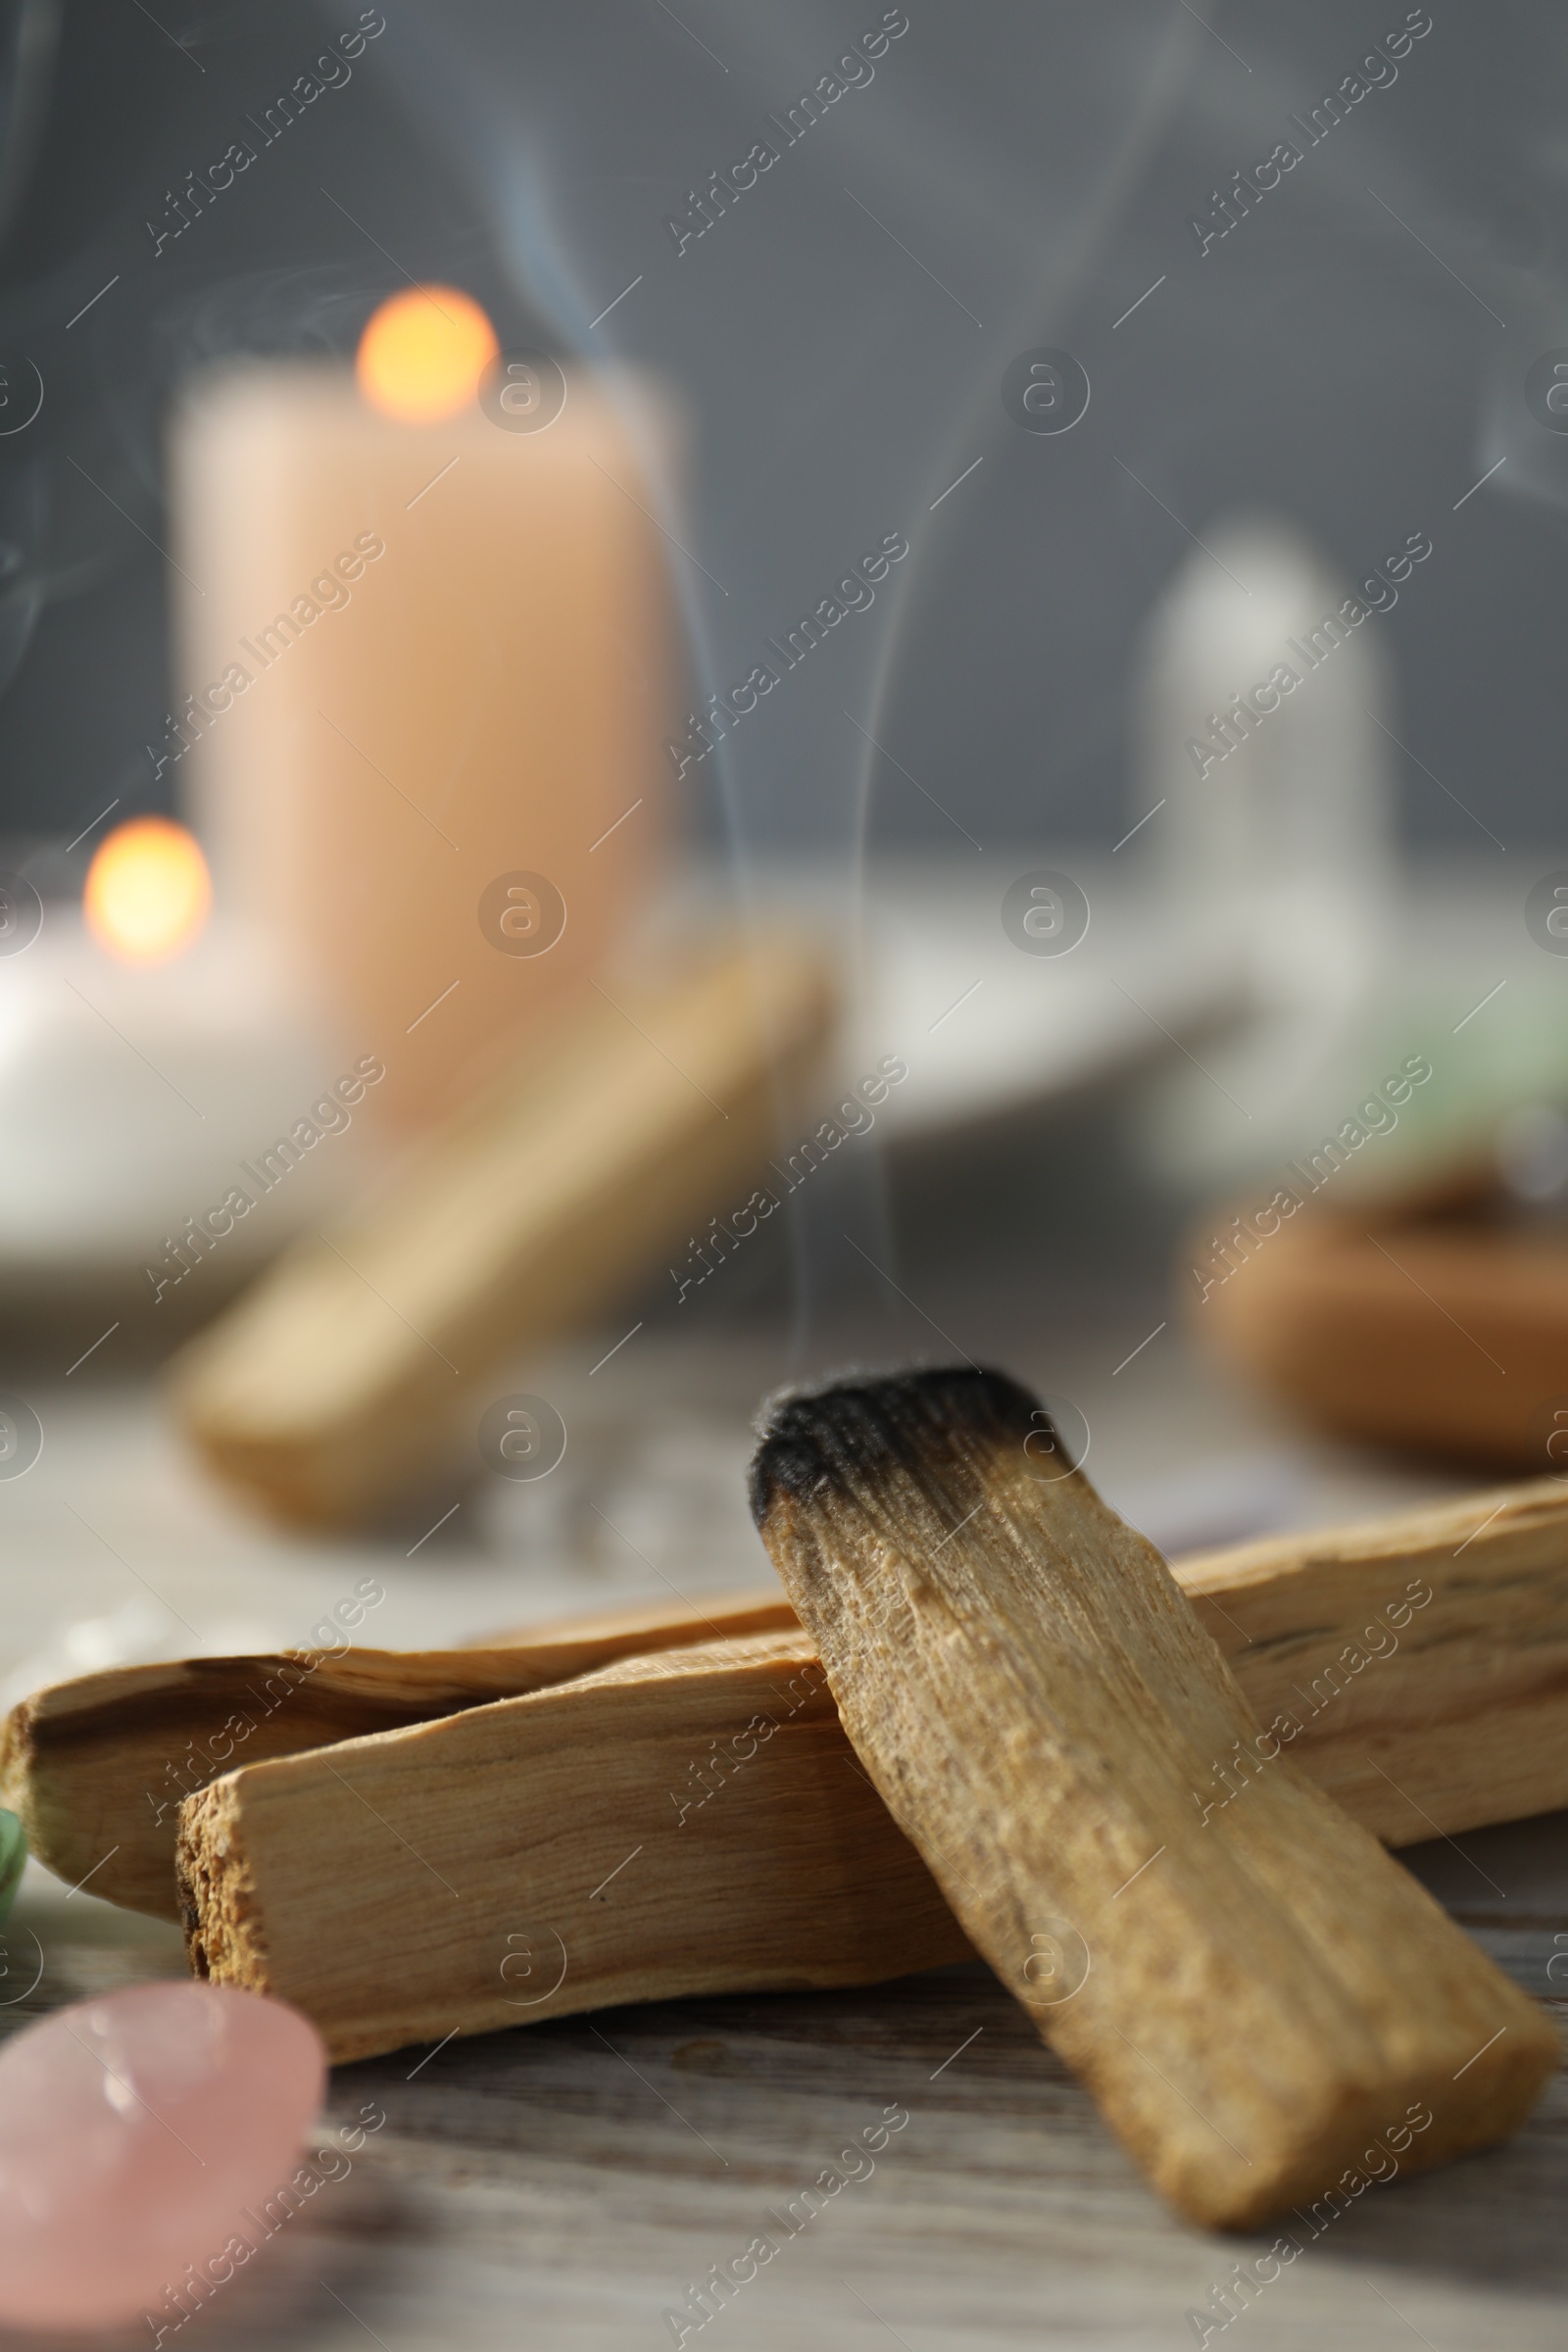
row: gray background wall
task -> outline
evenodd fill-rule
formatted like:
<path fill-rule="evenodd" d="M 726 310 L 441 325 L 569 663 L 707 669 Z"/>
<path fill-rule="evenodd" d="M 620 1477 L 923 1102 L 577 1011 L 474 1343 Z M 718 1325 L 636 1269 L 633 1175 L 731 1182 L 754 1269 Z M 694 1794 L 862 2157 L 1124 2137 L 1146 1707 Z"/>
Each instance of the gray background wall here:
<path fill-rule="evenodd" d="M 159 424 L 168 390 L 192 364 L 238 349 L 351 348 L 367 312 L 408 272 L 464 282 L 493 311 L 505 343 L 548 340 L 644 364 L 677 384 L 695 422 L 681 535 L 730 592 L 722 602 L 675 558 L 705 685 L 744 675 L 750 649 L 826 589 L 868 532 L 906 528 L 914 552 L 879 613 L 850 620 L 792 692 L 696 779 L 701 819 L 773 836 L 912 844 L 953 835 L 901 766 L 980 836 L 1115 839 L 1129 820 L 1129 676 L 1140 626 L 1193 543 L 1237 506 L 1261 504 L 1306 526 L 1348 571 L 1423 528 L 1436 554 L 1380 629 L 1398 667 L 1406 743 L 1510 847 L 1564 839 L 1559 670 L 1568 531 L 1568 444 L 1529 415 L 1522 384 L 1535 357 L 1568 338 L 1568 22 L 1546 5 L 1433 5 L 1431 31 L 1236 230 L 1201 256 L 1186 220 L 1236 167 L 1253 163 L 1406 12 L 1346 0 L 1186 9 L 1121 0 L 1094 9 L 908 0 L 909 31 L 704 243 L 677 256 L 662 221 L 708 168 L 727 164 L 881 12 L 872 5 L 584 5 L 386 2 L 386 33 L 185 235 L 155 257 L 145 221 L 359 12 L 288 1 L 139 12 L 114 0 L 10 5 L 12 206 L 0 262 L 0 348 L 35 362 L 47 387 L 41 416 L 0 448 L 0 834 L 71 836 L 115 795 L 126 811 L 160 803 L 146 752 L 168 700 Z M 1095 387 L 1083 423 L 1059 438 L 1019 431 L 1001 402 L 1006 362 L 1036 343 L 1070 348 Z M 1462 812 L 1406 761 L 1399 778 L 1404 837 L 1414 845 L 1479 845 Z M 55 22 L 53 74 L 19 74 L 16 59 Z M 587 315 L 640 270 L 644 282 L 601 331 Z M 849 738 L 845 708 L 871 723 L 890 760 Z M 932 514 L 942 485 L 977 453 L 980 467 Z"/>

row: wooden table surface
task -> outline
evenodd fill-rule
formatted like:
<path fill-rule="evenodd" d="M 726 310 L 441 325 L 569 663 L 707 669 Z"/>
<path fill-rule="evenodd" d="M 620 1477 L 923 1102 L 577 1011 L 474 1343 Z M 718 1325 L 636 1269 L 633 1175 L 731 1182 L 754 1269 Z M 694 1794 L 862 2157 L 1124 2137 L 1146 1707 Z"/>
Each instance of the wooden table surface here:
<path fill-rule="evenodd" d="M 699 2343 L 709 2352 L 800 2352 L 800 2347 L 1167 2346 L 1226 2340 L 1270 2352 L 1321 2347 L 1559 2347 L 1568 2276 L 1568 2099 L 1561 2078 L 1514 2142 L 1435 2175 L 1371 2190 L 1321 2234 L 1289 2221 L 1300 2253 L 1222 2330 L 1210 2293 L 1281 2234 L 1220 2240 L 1185 2226 L 1155 2202 L 1025 2016 L 978 1964 L 902 1979 L 891 1949 L 887 1985 L 854 1992 L 699 2000 L 578 2017 L 338 2069 L 325 2122 L 348 2126 L 368 2109 L 386 2120 L 251 2266 L 166 2343 L 216 2347 L 533 2348 L 553 2352 Z M 179 1456 L 143 1379 L 28 1386 L 50 1438 L 36 1471 L 0 1489 L 0 1529 L 11 1568 L 5 1658 L 12 1688 L 108 1656 L 291 1641 L 369 1569 L 389 1595 L 365 1635 L 383 1646 L 423 1643 L 598 1603 L 766 1580 L 739 1494 L 751 1403 L 782 1367 L 764 1340 L 708 1333 L 699 1345 L 654 1327 L 590 1385 L 588 1368 L 617 1335 L 580 1342 L 527 1378 L 562 1406 L 573 1435 L 564 1472 L 536 1488 L 455 1490 L 461 1509 L 422 1543 L 419 1524 L 359 1544 L 286 1542 L 241 1516 Z M 1095 1432 L 1091 1474 L 1155 1535 L 1225 1533 L 1225 1517 L 1308 1525 L 1476 1484 L 1304 1440 L 1233 1392 L 1171 1331 L 1118 1371 L 1142 1334 L 1111 1319 L 1054 1335 L 1050 1368 L 1025 1334 L 1004 1354 L 1015 1370 L 1081 1403 Z M 1568 1815 L 1440 1841 L 1402 1857 L 1528 1990 L 1568 1998 Z M 8 1934 L 0 2016 L 9 2028 L 74 1998 L 183 1968 L 177 1934 L 66 1889 L 33 1868 Z M 775 2252 L 700 2328 L 687 2291 L 762 2236 Z M 838 2159 L 891 2112 L 906 2118 L 872 2158 Z M 830 2168 L 843 2184 L 815 2208 L 804 2195 Z M 993 1332 L 958 1328 L 959 1342 L 1002 1353 Z M 149 2343 L 148 2328 L 101 2341 Z"/>

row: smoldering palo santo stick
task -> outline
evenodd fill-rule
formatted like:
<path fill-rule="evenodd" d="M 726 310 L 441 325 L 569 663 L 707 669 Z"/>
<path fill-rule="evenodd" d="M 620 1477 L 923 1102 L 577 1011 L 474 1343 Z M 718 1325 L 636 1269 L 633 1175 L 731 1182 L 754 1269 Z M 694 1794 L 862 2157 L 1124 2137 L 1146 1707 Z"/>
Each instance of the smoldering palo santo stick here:
<path fill-rule="evenodd" d="M 1079 1471 L 1064 1471 L 1048 1420 L 1029 1395 L 1003 1375 L 963 1368 L 847 1383 L 776 1403 L 753 1466 L 753 1507 L 768 1550 L 818 1650 L 850 1740 L 976 1945 L 1097 2099 L 1108 2123 L 1162 2194 L 1200 2223 L 1244 2228 L 1319 2194 L 1416 2101 L 1435 2118 L 1418 2144 L 1422 2168 L 1501 2138 L 1524 2119 L 1559 2055 L 1553 2029 L 1374 1840 L 1279 1754 L 1240 1800 L 1203 1822 L 1193 1800 L 1217 1755 L 1259 1734 L 1234 1677 L 1152 1546 L 1104 1505 Z"/>

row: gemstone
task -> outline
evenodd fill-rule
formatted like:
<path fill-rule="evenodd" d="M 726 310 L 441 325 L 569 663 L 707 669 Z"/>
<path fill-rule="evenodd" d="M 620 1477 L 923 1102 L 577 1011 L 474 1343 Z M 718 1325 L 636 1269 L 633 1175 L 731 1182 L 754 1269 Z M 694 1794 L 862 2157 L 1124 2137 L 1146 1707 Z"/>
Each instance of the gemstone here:
<path fill-rule="evenodd" d="M 0 2050 L 0 2322 L 11 2327 L 87 2328 L 147 2319 L 155 2341 L 228 2279 L 270 2231 L 247 2209 L 264 2207 L 300 2167 L 301 2145 L 319 2105 L 325 2078 L 324 2046 L 311 2022 L 282 2002 L 212 1984 L 171 1981 L 145 1984 L 69 2006 L 16 2033 Z"/>
<path fill-rule="evenodd" d="M 0 1809 L 0 1929 L 4 1926 L 18 1891 L 27 1858 L 27 1850 L 22 1825 L 17 1814 Z"/>

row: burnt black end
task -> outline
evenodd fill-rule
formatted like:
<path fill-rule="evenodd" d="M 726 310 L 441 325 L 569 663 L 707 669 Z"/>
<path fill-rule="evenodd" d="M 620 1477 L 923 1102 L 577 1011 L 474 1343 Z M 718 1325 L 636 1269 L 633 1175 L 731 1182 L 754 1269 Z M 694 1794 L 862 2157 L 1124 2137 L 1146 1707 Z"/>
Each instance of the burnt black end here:
<path fill-rule="evenodd" d="M 844 1377 L 814 1391 L 785 1392 L 765 1401 L 758 1426 L 760 1441 L 750 1471 L 750 1498 L 754 1518 L 760 1527 L 781 1494 L 803 1502 L 825 1483 L 843 1489 L 896 1466 L 917 1473 L 952 1457 L 954 1450 L 983 1443 L 1018 1445 L 1041 1432 L 1046 1417 L 1032 1394 L 1003 1373 L 970 1366 L 949 1366 L 892 1375 Z"/>

